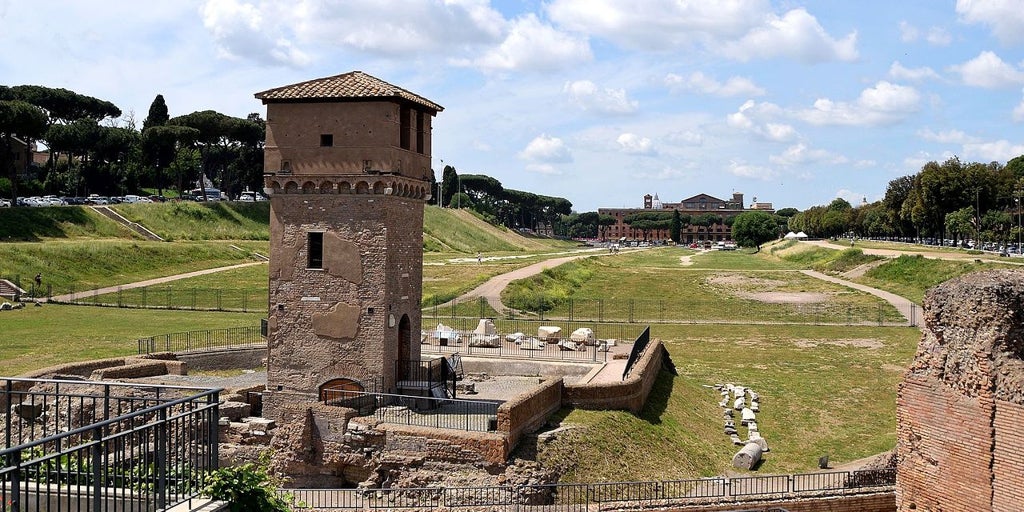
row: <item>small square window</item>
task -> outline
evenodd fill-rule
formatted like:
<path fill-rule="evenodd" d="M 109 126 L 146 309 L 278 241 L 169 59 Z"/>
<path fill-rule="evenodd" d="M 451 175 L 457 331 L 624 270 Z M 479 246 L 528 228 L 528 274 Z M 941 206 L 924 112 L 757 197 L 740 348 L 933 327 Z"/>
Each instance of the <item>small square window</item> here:
<path fill-rule="evenodd" d="M 320 134 L 320 147 L 333 147 L 333 134 Z"/>
<path fill-rule="evenodd" d="M 323 269 L 323 232 L 310 232 L 307 234 L 308 240 L 308 261 L 307 268 L 314 269 Z"/>

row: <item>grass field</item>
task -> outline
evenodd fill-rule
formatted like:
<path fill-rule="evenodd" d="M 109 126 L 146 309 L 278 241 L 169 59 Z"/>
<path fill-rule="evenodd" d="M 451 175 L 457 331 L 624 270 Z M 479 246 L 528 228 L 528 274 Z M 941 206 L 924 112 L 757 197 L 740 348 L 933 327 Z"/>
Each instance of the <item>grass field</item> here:
<path fill-rule="evenodd" d="M 911 328 L 783 326 L 681 326 L 655 325 L 651 335 L 664 340 L 680 376 L 661 375 L 644 410 L 637 416 L 625 412 L 565 410 L 553 422 L 570 429 L 541 446 L 526 444 L 520 449 L 521 455 L 565 470 L 564 481 L 577 482 L 681 479 L 720 474 L 731 470 L 731 459 L 736 449 L 722 432 L 722 410 L 718 407 L 719 393 L 703 386 L 729 382 L 754 388 L 762 397 L 758 425 L 771 448 L 758 472 L 766 474 L 814 470 L 819 456 L 827 454 L 836 465 L 877 454 L 895 447 L 895 391 L 902 372 L 912 358 L 920 332 Z"/>
<path fill-rule="evenodd" d="M 257 325 L 264 314 L 216 313 L 185 311 L 142 310 L 78 306 L 45 305 L 41 307 L 31 307 L 0 313 L 0 345 L 2 352 L 0 359 L 0 375 L 8 376 L 61 363 L 135 354 L 136 350 L 135 340 L 140 337 L 169 333 Z"/>
<path fill-rule="evenodd" d="M 252 203 L 215 201 L 211 202 L 173 201 L 164 203 L 143 203 L 114 205 L 111 208 L 130 220 L 142 224 L 166 240 L 269 240 L 269 202 L 258 202 Z"/>
<path fill-rule="evenodd" d="M 849 323 L 872 322 L 899 322 L 903 317 L 891 305 L 872 295 L 816 279 L 794 271 L 787 262 L 776 262 L 754 255 L 717 251 L 690 256 L 691 266 L 684 265 L 676 248 L 661 248 L 630 254 L 580 260 L 513 283 L 502 293 L 503 301 L 513 307 L 534 311 L 543 307 L 551 317 L 572 315 L 577 318 L 611 321 L 760 322 Z M 752 270 L 713 270 L 740 268 L 744 258 L 751 262 Z"/>

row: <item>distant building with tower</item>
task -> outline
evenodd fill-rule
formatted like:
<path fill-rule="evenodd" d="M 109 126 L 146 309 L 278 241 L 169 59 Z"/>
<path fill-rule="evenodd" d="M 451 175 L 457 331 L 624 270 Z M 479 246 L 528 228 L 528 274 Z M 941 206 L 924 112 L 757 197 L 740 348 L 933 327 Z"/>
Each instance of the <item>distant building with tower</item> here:
<path fill-rule="evenodd" d="M 431 119 L 444 108 L 430 100 L 359 71 L 275 88 L 254 95 L 266 105 L 265 190 L 271 203 L 268 339 L 269 346 L 266 407 L 271 416 L 276 405 L 297 401 L 316 401 L 324 387 L 394 392 L 406 369 L 403 365 L 420 360 L 423 207 L 431 192 Z"/>
<path fill-rule="evenodd" d="M 682 225 L 680 243 L 690 243 L 707 241 L 712 242 L 731 240 L 731 222 L 726 220 L 746 211 L 756 210 L 774 213 L 772 203 L 754 201 L 749 208 L 744 206 L 744 197 L 742 193 L 733 193 L 731 199 L 725 200 L 701 193 L 674 203 L 661 201 L 656 193 L 643 195 L 643 208 L 599 208 L 597 213 L 613 217 L 616 223 L 605 228 L 604 239 L 642 240 L 657 241 L 670 239 L 669 229 L 658 229 L 645 231 L 630 226 L 626 221 L 631 216 L 639 213 L 663 211 L 670 213 L 675 210 L 692 220 L 699 216 L 709 214 L 715 216 L 716 221 L 706 227 L 691 223 Z"/>

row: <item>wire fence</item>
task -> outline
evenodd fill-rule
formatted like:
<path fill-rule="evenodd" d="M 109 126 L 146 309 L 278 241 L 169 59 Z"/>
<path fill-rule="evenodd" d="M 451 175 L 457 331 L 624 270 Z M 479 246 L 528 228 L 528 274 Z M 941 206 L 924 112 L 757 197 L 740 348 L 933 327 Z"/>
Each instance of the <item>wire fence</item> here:
<path fill-rule="evenodd" d="M 896 468 L 889 469 L 728 478 L 722 477 L 654 482 L 632 482 L 531 485 L 522 486 L 395 488 L 362 490 L 348 489 L 284 489 L 280 491 L 296 509 L 371 509 L 386 508 L 401 509 L 507 507 L 522 511 L 586 511 L 602 504 L 627 503 L 632 507 L 658 507 L 706 504 L 713 499 L 717 505 L 733 502 L 741 503 L 744 498 L 769 496 L 782 499 L 816 496 L 837 496 L 890 491 L 895 487 Z M 776 507 L 761 510 L 783 511 Z"/>
<path fill-rule="evenodd" d="M 830 297 L 824 302 L 802 302 L 798 300 L 771 302 L 755 300 L 725 300 L 684 293 L 669 298 L 656 299 L 584 298 L 569 298 L 556 303 L 547 302 L 538 297 L 535 301 L 524 300 L 518 309 L 510 308 L 500 315 L 483 299 L 455 300 L 441 304 L 426 304 L 423 309 L 423 319 L 440 320 L 463 317 L 544 320 L 560 320 L 570 322 L 625 323 L 731 323 L 906 326 L 909 321 L 890 303 L 873 301 L 861 302 Z"/>
<path fill-rule="evenodd" d="M 101 293 L 97 290 L 77 293 L 73 284 L 66 292 L 57 294 L 66 296 L 63 302 L 72 304 L 129 308 L 154 309 L 171 309 L 240 312 L 255 312 L 267 310 L 267 289 L 202 288 L 167 285 L 132 288 L 119 288 L 113 292 Z M 53 297 L 54 293 L 48 293 L 46 297 Z"/>

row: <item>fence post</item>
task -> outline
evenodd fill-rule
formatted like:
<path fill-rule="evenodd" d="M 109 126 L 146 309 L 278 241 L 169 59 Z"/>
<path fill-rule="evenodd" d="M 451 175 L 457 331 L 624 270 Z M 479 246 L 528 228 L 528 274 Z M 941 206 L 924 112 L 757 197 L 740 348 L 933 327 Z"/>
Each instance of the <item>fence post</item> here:
<path fill-rule="evenodd" d="M 118 287 L 117 294 L 117 305 L 119 308 L 124 307 L 123 296 L 123 289 L 120 287 Z"/>
<path fill-rule="evenodd" d="M 95 512 L 101 512 L 103 503 L 103 492 L 102 494 L 103 484 L 102 471 L 106 465 L 102 461 L 103 455 L 105 451 L 102 445 L 102 427 L 97 427 L 92 430 L 93 434 L 93 444 L 91 452 L 92 474 L 92 510 Z M 159 508 L 163 508 L 162 504 Z"/>
<path fill-rule="evenodd" d="M 161 407 L 158 411 L 158 422 L 156 426 L 156 445 L 155 464 L 157 472 L 157 477 L 155 493 L 157 502 L 156 505 L 157 510 L 166 508 L 167 480 L 167 442 L 169 437 L 167 430 L 167 407 Z"/>
<path fill-rule="evenodd" d="M 569 298 L 568 321 L 570 322 L 574 321 L 574 300 L 573 298 Z"/>

